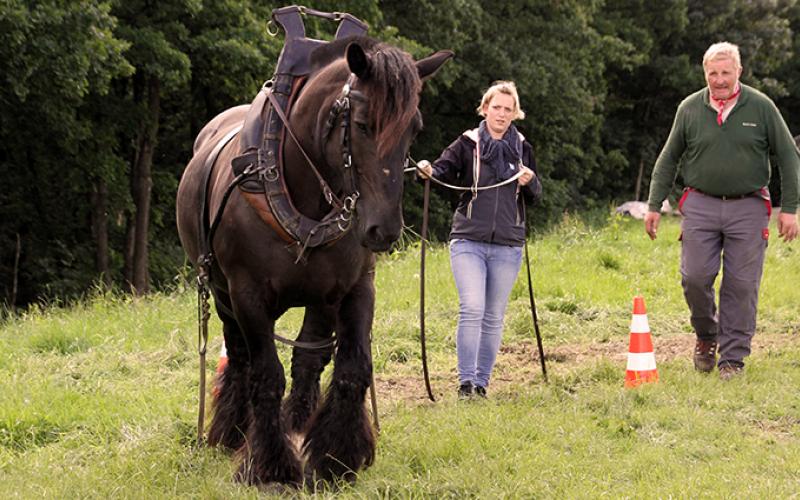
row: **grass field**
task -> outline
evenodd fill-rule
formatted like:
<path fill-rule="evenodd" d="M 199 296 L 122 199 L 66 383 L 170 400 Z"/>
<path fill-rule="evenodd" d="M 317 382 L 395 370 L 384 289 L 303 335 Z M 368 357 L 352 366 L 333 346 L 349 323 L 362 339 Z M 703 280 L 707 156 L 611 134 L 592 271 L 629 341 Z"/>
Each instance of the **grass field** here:
<path fill-rule="evenodd" d="M 800 275 L 797 245 L 771 240 L 761 293 L 759 326 L 745 375 L 728 383 L 694 372 L 691 365 L 692 336 L 679 284 L 678 220 L 664 220 L 657 242 L 647 240 L 640 221 L 612 218 L 590 225 L 575 217 L 566 217 L 558 227 L 531 239 L 534 283 L 550 381 L 544 384 L 535 351 L 524 269 L 513 291 L 506 320 L 504 345 L 486 401 L 457 401 L 454 338 L 457 302 L 445 246 L 429 247 L 426 278 L 428 352 L 436 403 L 428 402 L 422 382 L 418 322 L 419 274 L 418 245 L 380 258 L 376 281 L 378 297 L 373 346 L 381 427 L 375 465 L 361 473 L 355 485 L 297 496 L 360 498 L 632 498 L 798 498 L 800 489 Z M 196 309 L 192 289 L 138 299 L 100 292 L 73 307 L 38 307 L 0 324 L 0 498 L 262 498 L 266 493 L 233 483 L 234 460 L 219 450 L 194 447 L 197 400 Z M 623 389 L 632 297 L 645 296 L 661 382 L 630 390 Z M 283 334 L 297 330 L 303 311 L 293 310 L 278 322 Z M 221 345 L 220 323 L 210 321 L 212 353 Z M 281 357 L 287 359 L 291 351 L 280 346 Z"/>

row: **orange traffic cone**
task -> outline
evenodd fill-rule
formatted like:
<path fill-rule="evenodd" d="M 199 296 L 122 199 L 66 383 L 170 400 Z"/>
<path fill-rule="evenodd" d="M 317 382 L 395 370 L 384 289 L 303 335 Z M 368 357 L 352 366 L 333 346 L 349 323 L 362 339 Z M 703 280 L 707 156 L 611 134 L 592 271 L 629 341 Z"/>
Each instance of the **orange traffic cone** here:
<path fill-rule="evenodd" d="M 212 393 L 215 398 L 219 395 L 221 383 L 221 378 L 227 365 L 228 361 L 226 346 L 224 340 L 223 341 L 221 347 L 219 360 L 216 369 L 216 373 L 214 386 L 212 390 Z"/>
<path fill-rule="evenodd" d="M 633 312 L 630 330 L 630 341 L 625 380 L 625 387 L 630 388 L 648 382 L 658 382 L 658 376 L 654 353 L 643 297 L 637 295 L 634 299 Z"/>

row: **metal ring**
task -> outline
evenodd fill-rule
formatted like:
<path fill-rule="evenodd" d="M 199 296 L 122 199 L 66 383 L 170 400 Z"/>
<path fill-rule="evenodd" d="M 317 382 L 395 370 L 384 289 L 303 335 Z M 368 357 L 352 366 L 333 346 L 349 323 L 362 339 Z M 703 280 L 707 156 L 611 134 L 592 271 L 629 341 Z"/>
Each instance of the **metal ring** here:
<path fill-rule="evenodd" d="M 270 19 L 267 23 L 266 30 L 269 35 L 276 38 L 280 31 L 277 27 L 273 21 L 273 19 Z M 275 26 L 274 31 L 274 33 L 270 28 L 271 26 Z"/>
<path fill-rule="evenodd" d="M 354 211 L 357 201 L 360 195 L 357 191 L 353 195 L 346 197 L 343 201 L 343 208 L 345 212 L 349 214 Z"/>
<path fill-rule="evenodd" d="M 277 181 L 279 177 L 279 173 L 276 166 L 271 167 L 273 168 L 267 168 L 264 170 L 263 177 L 267 182 L 273 182 Z"/>

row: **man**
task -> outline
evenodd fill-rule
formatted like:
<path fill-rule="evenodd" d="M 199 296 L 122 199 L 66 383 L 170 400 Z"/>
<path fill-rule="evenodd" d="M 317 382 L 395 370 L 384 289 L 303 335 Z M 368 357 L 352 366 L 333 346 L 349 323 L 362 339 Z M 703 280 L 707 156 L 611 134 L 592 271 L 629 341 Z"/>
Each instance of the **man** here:
<path fill-rule="evenodd" d="M 679 205 L 683 217 L 681 265 L 682 285 L 697 338 L 694 354 L 694 367 L 701 372 L 711 372 L 717 363 L 721 380 L 729 380 L 742 372 L 755 330 L 758 293 L 769 234 L 768 224 L 771 207 L 767 188 L 770 175 L 769 153 L 776 155 L 781 176 L 782 208 L 777 224 L 779 235 L 786 243 L 797 237 L 798 173 L 800 169 L 800 155 L 785 123 L 773 102 L 761 92 L 739 82 L 742 69 L 738 47 L 725 41 L 710 46 L 702 60 L 707 86 L 689 96 L 679 105 L 669 137 L 656 161 L 651 180 L 645 229 L 652 240 L 656 238 L 660 216 L 659 209 L 671 190 L 680 163 L 685 189 Z M 724 272 L 720 288 L 719 312 L 715 302 L 714 282 L 720 268 L 721 259 Z"/>

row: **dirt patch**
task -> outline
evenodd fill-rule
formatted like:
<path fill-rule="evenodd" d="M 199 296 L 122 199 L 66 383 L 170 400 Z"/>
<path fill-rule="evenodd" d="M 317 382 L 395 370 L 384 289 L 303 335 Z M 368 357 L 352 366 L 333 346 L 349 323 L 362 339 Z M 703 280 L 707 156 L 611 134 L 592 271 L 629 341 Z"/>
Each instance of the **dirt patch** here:
<path fill-rule="evenodd" d="M 620 364 L 620 383 L 623 379 L 629 344 L 628 338 L 595 343 L 549 346 L 544 347 L 547 369 L 550 377 L 561 374 L 605 360 Z M 501 345 L 490 388 L 491 392 L 502 393 L 517 385 L 528 382 L 539 383 L 543 382 L 537 346 L 533 341 Z M 377 375 L 376 381 L 379 409 L 382 404 L 402 402 L 418 404 L 430 403 L 420 368 L 417 376 L 399 376 Z M 666 337 L 657 337 L 653 339 L 656 363 L 684 359 L 689 366 L 695 339 L 693 335 L 677 335 Z M 764 354 L 773 350 L 781 350 L 789 346 L 800 346 L 800 335 L 760 334 L 755 335 L 752 344 L 752 350 L 755 355 Z M 454 399 L 458 381 L 453 367 L 447 367 L 448 372 L 437 371 L 431 374 L 431 384 L 436 399 Z"/>

